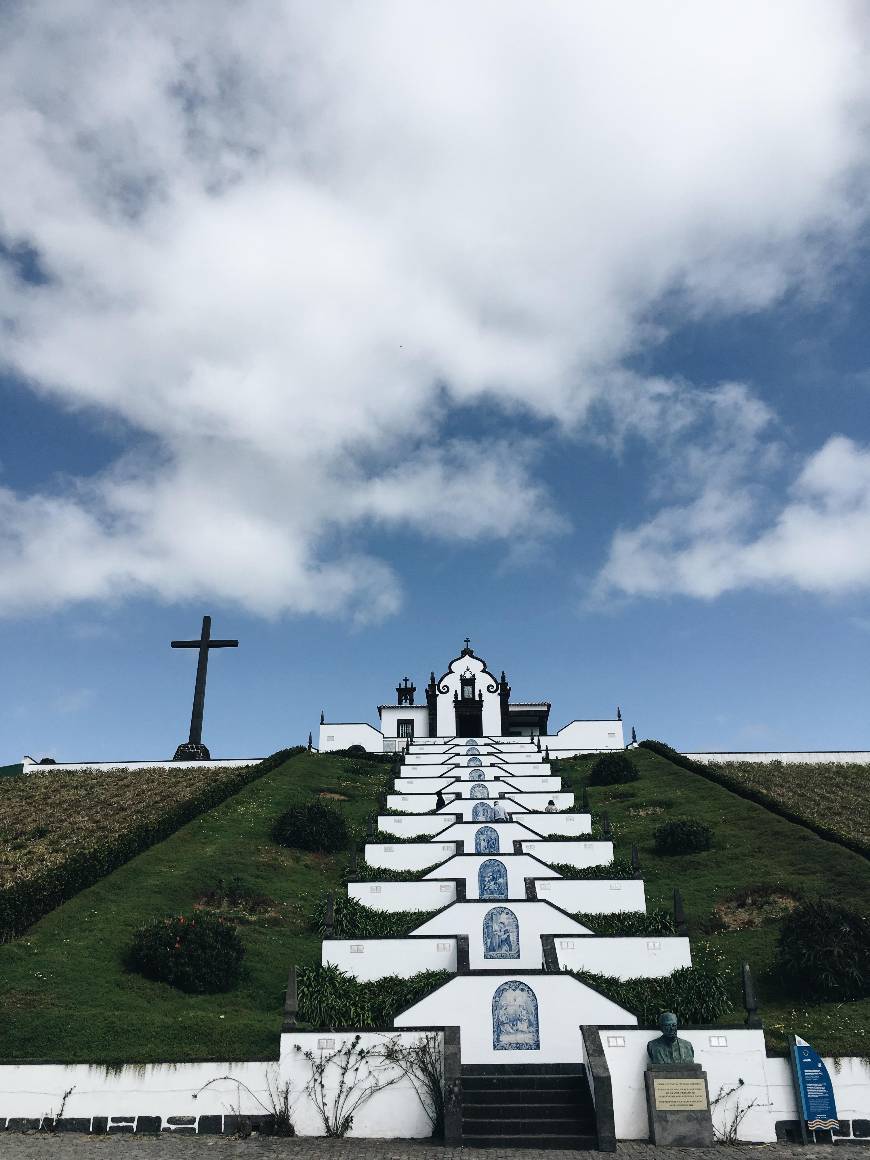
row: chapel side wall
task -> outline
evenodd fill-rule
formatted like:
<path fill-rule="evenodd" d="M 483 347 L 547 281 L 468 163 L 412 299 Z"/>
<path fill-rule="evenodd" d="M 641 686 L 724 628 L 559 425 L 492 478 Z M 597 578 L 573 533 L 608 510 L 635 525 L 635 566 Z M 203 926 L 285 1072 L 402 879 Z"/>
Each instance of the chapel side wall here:
<path fill-rule="evenodd" d="M 570 750 L 574 751 L 620 749 L 624 748 L 624 739 L 623 724 L 621 720 L 576 720 L 567 724 L 555 733 L 541 739 L 543 745 L 549 746 L 550 750 Z"/>
<path fill-rule="evenodd" d="M 320 725 L 318 748 L 320 752 L 328 752 L 338 749 L 345 749 L 353 745 L 360 745 L 370 752 L 384 752 L 384 735 L 368 723 L 327 723 Z"/>

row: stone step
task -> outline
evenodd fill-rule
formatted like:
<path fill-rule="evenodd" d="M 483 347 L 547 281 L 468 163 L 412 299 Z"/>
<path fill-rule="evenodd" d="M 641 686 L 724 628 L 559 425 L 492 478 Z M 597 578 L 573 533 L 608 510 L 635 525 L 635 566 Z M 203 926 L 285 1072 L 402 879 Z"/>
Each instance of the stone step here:
<path fill-rule="evenodd" d="M 572 1108 L 561 1105 L 513 1105 L 500 1108 L 491 1106 L 463 1107 L 463 1120 L 468 1130 L 476 1130 L 481 1134 L 501 1134 L 520 1131 L 535 1132 L 595 1131 L 594 1116 L 583 1109 Z"/>
<path fill-rule="evenodd" d="M 543 1107 L 579 1108 L 591 1106 L 591 1100 L 584 1098 L 583 1091 L 575 1088 L 567 1089 L 541 1087 L 533 1088 L 492 1091 L 463 1088 L 463 1103 L 466 1108 L 484 1108 L 520 1106 L 533 1106 L 537 1109 Z"/>
<path fill-rule="evenodd" d="M 548 1135 L 526 1135 L 504 1136 L 470 1135 L 463 1133 L 463 1147 L 475 1147 L 552 1149 L 575 1150 L 595 1150 L 597 1146 L 597 1137 L 593 1134 L 563 1135 L 554 1134 Z"/>
<path fill-rule="evenodd" d="M 462 1077 L 462 1087 L 464 1092 L 482 1091 L 507 1092 L 536 1089 L 562 1090 L 575 1092 L 586 1090 L 585 1077 L 577 1076 L 543 1075 L 537 1076 L 512 1076 L 498 1077 L 480 1076 Z"/>
<path fill-rule="evenodd" d="M 468 1064 L 463 1064 L 461 1068 L 461 1076 L 491 1076 L 495 1077 L 514 1076 L 533 1076 L 538 1075 L 551 1076 L 560 1075 L 585 1076 L 586 1070 L 584 1064 L 570 1063 L 540 1063 L 536 1064 L 480 1064 L 476 1065 Z"/>

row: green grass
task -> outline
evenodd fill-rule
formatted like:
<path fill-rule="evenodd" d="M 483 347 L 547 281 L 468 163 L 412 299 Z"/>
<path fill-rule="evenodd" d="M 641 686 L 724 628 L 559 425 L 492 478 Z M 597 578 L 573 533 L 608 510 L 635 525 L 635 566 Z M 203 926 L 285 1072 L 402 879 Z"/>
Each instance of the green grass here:
<path fill-rule="evenodd" d="M 743 1017 L 739 973 L 741 961 L 749 961 L 756 979 L 769 1050 L 784 1052 L 786 1032 L 793 1031 L 805 1037 L 823 1053 L 870 1055 L 870 1000 L 812 1005 L 788 994 L 771 969 L 779 926 L 775 920 L 753 929 L 710 934 L 713 906 L 741 888 L 758 883 L 773 884 L 807 897 L 827 896 L 865 912 L 870 909 L 870 864 L 865 858 L 776 815 L 769 810 L 643 749 L 631 751 L 642 778 L 627 786 L 589 787 L 590 809 L 608 813 L 616 831 L 616 857 L 628 856 L 632 844 L 638 845 L 648 907 L 671 906 L 673 888 L 681 889 L 692 939 L 706 940 L 725 955 L 735 1011 L 721 1022 L 740 1022 Z M 654 855 L 652 834 L 659 823 L 677 816 L 695 817 L 714 827 L 714 848 L 703 853 L 672 857 Z M 568 787 L 580 792 L 590 759 L 577 759 L 556 764 Z"/>
<path fill-rule="evenodd" d="M 325 889 L 339 887 L 345 859 L 284 849 L 270 841 L 271 825 L 291 802 L 321 791 L 340 793 L 350 799 L 340 805 L 358 832 L 374 807 L 387 770 L 376 765 L 304 753 L 267 774 L 44 917 L 17 940 L 0 946 L 0 1057 L 3 1061 L 52 1060 L 92 1062 L 267 1059 L 277 1057 L 283 1000 L 289 965 L 320 962 L 320 938 L 308 929 L 313 900 Z M 225 995 L 191 996 L 124 971 L 121 961 L 136 927 L 155 915 L 185 911 L 219 879 L 236 876 L 277 903 L 269 917 L 241 927 L 247 950 L 246 977 L 239 989 Z"/>
<path fill-rule="evenodd" d="M 15 776 L 19 774 L 23 771 L 23 763 L 18 763 L 16 764 L 12 764 L 0 766 L 0 778 L 5 777 Z"/>

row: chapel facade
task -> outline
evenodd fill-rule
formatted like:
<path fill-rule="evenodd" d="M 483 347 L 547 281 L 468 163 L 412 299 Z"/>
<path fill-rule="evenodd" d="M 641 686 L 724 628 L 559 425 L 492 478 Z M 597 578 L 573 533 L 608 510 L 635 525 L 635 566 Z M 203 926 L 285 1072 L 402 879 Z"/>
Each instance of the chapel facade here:
<path fill-rule="evenodd" d="M 497 678 L 484 659 L 476 655 L 467 637 L 463 648 L 438 679 L 434 668 L 419 699 L 417 685 L 407 676 L 396 686 L 396 700 L 377 705 L 378 727 L 364 722 L 329 722 L 323 714 L 320 728 L 319 749 L 324 752 L 359 744 L 372 753 L 404 750 L 415 741 L 475 737 L 506 738 L 533 737 L 555 755 L 620 748 L 624 745 L 620 710 L 614 719 L 576 719 L 554 732 L 550 730 L 550 701 L 515 701 L 504 668 Z"/>

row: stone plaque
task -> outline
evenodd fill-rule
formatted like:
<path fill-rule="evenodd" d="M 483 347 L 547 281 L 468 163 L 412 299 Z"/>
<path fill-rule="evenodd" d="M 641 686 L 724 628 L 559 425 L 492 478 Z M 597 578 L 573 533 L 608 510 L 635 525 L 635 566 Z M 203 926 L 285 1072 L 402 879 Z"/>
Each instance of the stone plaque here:
<path fill-rule="evenodd" d="M 703 1079 L 683 1078 L 657 1078 L 653 1079 L 656 1106 L 659 1111 L 703 1111 L 707 1109 L 706 1086 Z"/>
<path fill-rule="evenodd" d="M 650 1141 L 656 1145 L 684 1147 L 705 1147 L 713 1144 L 714 1140 L 706 1076 L 701 1066 L 693 1063 L 677 1064 L 649 1064 L 645 1072 L 645 1077 Z"/>

